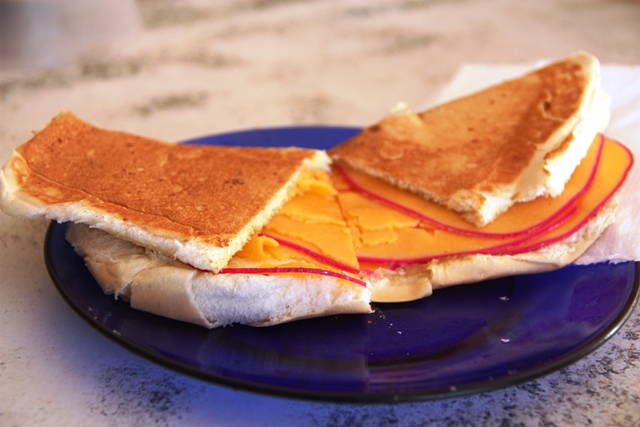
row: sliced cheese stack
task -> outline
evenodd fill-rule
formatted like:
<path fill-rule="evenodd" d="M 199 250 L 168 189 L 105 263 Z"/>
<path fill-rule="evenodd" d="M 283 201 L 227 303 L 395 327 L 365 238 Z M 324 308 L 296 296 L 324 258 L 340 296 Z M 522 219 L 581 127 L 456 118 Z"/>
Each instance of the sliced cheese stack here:
<path fill-rule="evenodd" d="M 565 264 L 578 257 L 612 220 L 617 202 L 614 195 L 624 181 L 633 163 L 633 155 L 623 145 L 599 135 L 591 146 L 586 157 L 569 180 L 563 193 L 555 198 L 545 197 L 514 205 L 510 210 L 485 227 L 475 227 L 450 211 L 437 204 L 343 165 L 338 166 L 338 187 L 342 189 L 339 199 L 346 217 L 353 230 L 354 242 L 362 269 L 379 271 L 370 278 L 374 301 L 396 301 L 421 297 L 430 294 L 431 288 L 453 285 L 511 273 L 544 271 Z M 558 254 L 556 258 L 548 256 L 553 247 L 567 252 Z M 412 277 L 413 283 L 404 283 L 407 277 Z M 545 258 L 535 251 L 546 251 Z M 419 281 L 428 282 L 428 286 L 420 285 Z"/>
<path fill-rule="evenodd" d="M 313 173 L 308 173 L 299 180 L 297 193 L 242 250 L 233 257 L 222 273 L 260 272 L 283 273 L 333 274 L 356 283 L 365 284 L 360 279 L 359 263 L 352 242 L 352 237 L 337 200 L 337 194 L 327 173 L 321 170 Z"/>
<path fill-rule="evenodd" d="M 336 274 L 348 280 L 370 286 L 373 301 L 398 302 L 427 296 L 435 288 L 480 280 L 501 275 L 544 271 L 564 265 L 579 256 L 612 221 L 617 202 L 614 195 L 624 181 L 633 163 L 633 157 L 626 147 L 599 134 L 585 157 L 568 182 L 563 193 L 557 197 L 544 197 L 514 205 L 511 209 L 487 226 L 477 227 L 464 220 L 460 215 L 426 199 L 342 164 L 335 165 L 331 177 L 317 172 L 302 179 L 298 193 L 230 263 L 223 272 L 249 272 Z M 563 252 L 556 256 L 550 256 L 554 251 Z"/>

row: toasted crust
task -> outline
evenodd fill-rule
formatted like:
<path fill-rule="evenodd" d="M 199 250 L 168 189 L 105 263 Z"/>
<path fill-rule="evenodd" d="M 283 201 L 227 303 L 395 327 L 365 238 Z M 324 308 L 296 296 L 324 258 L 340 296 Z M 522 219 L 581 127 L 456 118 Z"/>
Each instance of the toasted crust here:
<path fill-rule="evenodd" d="M 258 148 L 171 144 L 125 133 L 99 129 L 80 120 L 70 113 L 63 113 L 54 118 L 48 126 L 15 151 L 5 167 L 0 180 L 1 206 L 7 213 L 29 217 L 41 215 L 60 221 L 74 221 L 92 225 L 122 238 L 171 256 L 202 269 L 218 271 L 238 251 L 256 230 L 262 227 L 291 196 L 297 179 L 304 168 L 327 167 L 328 159 L 323 152 L 296 148 Z"/>
<path fill-rule="evenodd" d="M 370 283 L 373 302 L 397 302 L 414 300 L 431 295 L 434 290 L 455 285 L 474 283 L 495 278 L 524 274 L 540 273 L 561 268 L 572 263 L 587 250 L 615 219 L 615 213 L 619 204 L 618 198 L 614 197 L 601 208 L 584 226 L 563 240 L 534 251 L 510 255 L 495 255 L 477 254 L 438 259 L 428 263 L 412 265 L 392 271 L 380 270 L 373 275 Z"/>
<path fill-rule="evenodd" d="M 489 223 L 516 202 L 529 200 L 544 195 L 554 196 L 561 193 L 572 172 L 583 157 L 596 134 L 608 121 L 608 99 L 599 90 L 599 65 L 597 59 L 585 53 L 579 53 L 522 76 L 416 114 L 409 112 L 389 116 L 329 151 L 331 157 L 460 212 L 470 221 L 479 226 Z"/>
<path fill-rule="evenodd" d="M 170 318 L 212 328 L 237 323 L 255 326 L 268 326 L 299 319 L 346 313 L 371 313 L 369 302 L 370 293 L 367 288 L 327 276 L 311 275 L 216 274 L 197 270 L 180 262 L 167 258 L 98 230 L 79 224 L 71 224 L 67 232 L 67 239 L 84 259 L 88 268 L 105 293 L 128 300 L 133 308 Z"/>

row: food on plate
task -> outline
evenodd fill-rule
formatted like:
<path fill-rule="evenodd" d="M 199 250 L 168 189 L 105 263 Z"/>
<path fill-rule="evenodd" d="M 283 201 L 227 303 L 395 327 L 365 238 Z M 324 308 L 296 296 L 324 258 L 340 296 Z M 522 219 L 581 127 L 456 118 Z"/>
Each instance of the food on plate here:
<path fill-rule="evenodd" d="M 486 227 L 475 227 L 447 208 L 359 171 L 343 166 L 336 167 L 343 180 L 340 198 L 346 218 L 352 229 L 360 267 L 373 272 L 367 279 L 371 289 L 373 302 L 395 302 L 416 299 L 430 295 L 434 289 L 511 275 L 543 272 L 559 268 L 576 260 L 604 231 L 614 220 L 618 201 L 616 193 L 625 180 L 633 163 L 633 155 L 625 146 L 598 134 L 586 156 L 568 182 L 563 193 L 556 198 L 544 197 L 516 204 Z M 375 219 L 392 215 L 394 220 L 381 223 Z"/>
<path fill-rule="evenodd" d="M 330 235 L 338 235 L 344 221 L 332 219 L 338 211 L 327 176 L 328 158 L 323 151 L 294 148 L 246 148 L 162 143 L 133 135 L 96 128 L 67 113 L 54 118 L 48 126 L 15 151 L 0 174 L 1 207 L 5 212 L 22 217 L 44 216 L 62 222 L 71 222 L 68 238 L 105 292 L 130 300 L 132 306 L 153 313 L 209 327 L 238 323 L 269 325 L 296 319 L 344 312 L 365 313 L 371 312 L 369 290 L 359 278 L 343 273 L 341 266 L 329 265 L 279 244 L 274 238 L 255 234 L 272 220 L 290 223 L 325 223 L 334 229 Z M 357 263 L 354 253 L 328 245 L 326 260 L 343 257 L 343 263 Z M 295 206 L 303 198 L 311 198 L 316 206 L 331 208 L 309 216 Z M 323 241 L 324 235 L 311 235 L 312 239 Z M 277 224 L 269 232 L 277 232 Z"/>
<path fill-rule="evenodd" d="M 295 148 L 259 148 L 170 144 L 125 133 L 99 129 L 66 112 L 54 118 L 48 126 L 15 151 L 0 174 L 0 207 L 7 213 L 23 217 L 41 216 L 68 223 L 67 238 L 105 292 L 129 301 L 134 308 L 211 328 L 239 323 L 263 327 L 303 318 L 345 313 L 371 313 L 371 302 L 401 302 L 429 296 L 434 289 L 515 274 L 535 273 L 559 268 L 577 259 L 615 219 L 618 189 L 623 185 L 635 159 L 625 146 L 601 134 L 609 118 L 607 95 L 600 90 L 598 61 L 587 53 L 578 53 L 517 78 L 422 112 L 398 111 L 327 151 Z"/>
<path fill-rule="evenodd" d="M 61 221 L 71 221 L 84 223 L 205 270 L 218 271 L 277 211 L 293 195 L 296 181 L 305 169 L 319 169 L 327 167 L 328 159 L 322 151 L 293 148 L 284 149 L 186 145 L 165 143 L 122 132 L 108 131 L 94 127 L 69 113 L 62 113 L 54 118 L 48 126 L 35 134 L 31 140 L 14 151 L 1 176 L 3 211 L 21 216 L 44 216 Z"/>
<path fill-rule="evenodd" d="M 514 204 L 544 196 L 556 197 L 561 193 L 567 180 L 585 155 L 596 134 L 605 127 L 609 119 L 609 99 L 600 89 L 599 63 L 596 58 L 586 53 L 578 53 L 521 76 L 418 113 L 402 110 L 368 127 L 354 137 L 330 150 L 330 155 L 337 160 L 427 198 L 459 213 L 467 220 L 480 227 L 490 223 Z"/>
<path fill-rule="evenodd" d="M 513 79 L 417 113 L 407 108 L 400 109 L 328 151 L 343 179 L 341 202 L 354 236 L 361 268 L 374 272 L 367 279 L 372 291 L 372 300 L 392 302 L 410 300 L 430 295 L 434 289 L 514 274 L 535 273 L 559 268 L 576 260 L 613 221 L 618 201 L 615 194 L 624 181 L 633 163 L 633 155 L 623 146 L 600 135 L 609 120 L 609 98 L 600 88 L 599 63 L 592 55 L 580 52 Z M 394 211 L 394 222 L 379 223 L 373 220 L 385 211 Z"/>

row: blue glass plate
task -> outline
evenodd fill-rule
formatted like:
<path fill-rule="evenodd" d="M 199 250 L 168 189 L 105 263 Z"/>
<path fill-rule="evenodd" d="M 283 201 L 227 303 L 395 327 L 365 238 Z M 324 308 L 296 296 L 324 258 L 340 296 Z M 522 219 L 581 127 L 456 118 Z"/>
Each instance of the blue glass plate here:
<path fill-rule="evenodd" d="M 368 315 L 344 315 L 305 320 L 266 328 L 236 326 L 210 330 L 131 309 L 127 303 L 105 295 L 64 237 L 66 225 L 51 223 L 45 243 L 45 259 L 50 276 L 65 300 L 89 323 L 121 345 L 157 363 L 204 380 L 245 390 L 306 399 L 353 402 L 388 402 L 422 400 L 465 395 L 519 384 L 552 372 L 578 360 L 599 347 L 621 327 L 637 303 L 639 291 L 638 269 L 635 263 L 570 266 L 550 273 L 510 277 L 436 291 L 432 297 L 408 303 L 375 305 L 375 312 Z M 188 143 L 266 146 L 296 146 L 327 148 L 355 134 L 359 129 L 342 127 L 293 127 L 244 131 L 199 138 Z"/>

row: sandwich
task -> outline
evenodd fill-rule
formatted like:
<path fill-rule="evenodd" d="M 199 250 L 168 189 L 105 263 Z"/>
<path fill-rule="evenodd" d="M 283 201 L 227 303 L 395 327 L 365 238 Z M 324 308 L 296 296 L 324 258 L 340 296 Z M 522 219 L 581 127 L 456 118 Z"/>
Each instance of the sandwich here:
<path fill-rule="evenodd" d="M 408 301 L 429 296 L 435 289 L 504 276 L 553 270 L 573 262 L 615 220 L 616 194 L 633 164 L 633 156 L 627 148 L 601 134 L 608 120 L 608 97 L 600 90 L 598 61 L 588 54 L 580 53 L 517 78 L 422 112 L 396 111 L 326 152 L 319 150 L 201 146 L 170 144 L 124 133 L 95 128 L 67 112 L 55 117 L 47 127 L 15 151 L 0 174 L 0 207 L 7 213 L 23 217 L 43 216 L 68 224 L 67 238 L 105 293 L 127 300 L 134 308 L 211 328 L 237 323 L 261 326 L 332 314 L 371 313 L 371 304 Z"/>
<path fill-rule="evenodd" d="M 418 113 L 402 109 L 363 130 L 360 134 L 332 149 L 330 153 L 333 158 L 436 202 L 456 212 L 478 227 L 488 224 L 515 204 L 546 196 L 556 197 L 563 191 L 565 183 L 586 153 L 597 132 L 605 128 L 609 120 L 609 98 L 600 89 L 599 65 L 596 58 L 586 53 L 578 53 L 514 79 L 509 80 L 469 95 Z"/>
<path fill-rule="evenodd" d="M 68 238 L 104 291 L 129 301 L 134 308 L 212 328 L 234 323 L 270 325 L 296 319 L 345 312 L 371 312 L 369 291 L 361 281 L 344 274 L 332 264 L 324 268 L 316 262 L 311 266 L 302 255 L 293 257 L 273 239 L 256 234 L 269 222 L 283 216 L 283 208 L 290 203 L 293 218 L 290 222 L 331 222 L 330 226 L 339 230 L 342 223 L 331 219 L 331 211 L 307 220 L 302 209 L 293 209 L 306 197 L 330 206 L 334 198 L 326 182 L 329 159 L 323 151 L 294 148 L 257 148 L 171 144 L 126 133 L 97 128 L 68 113 L 61 113 L 29 141 L 16 149 L 0 174 L 0 205 L 6 213 L 25 218 L 42 216 L 61 222 L 69 222 Z"/>
<path fill-rule="evenodd" d="M 513 275 L 539 273 L 560 268 L 575 261 L 604 231 L 615 219 L 615 212 L 619 203 L 616 193 L 624 182 L 633 164 L 633 155 L 624 145 L 599 134 L 560 195 L 555 198 L 543 197 L 517 204 L 485 227 L 477 227 L 450 210 L 434 202 L 344 165 L 334 166 L 344 182 L 340 187 L 340 202 L 350 225 L 361 269 L 372 272 L 367 278 L 374 302 L 401 302 L 429 296 L 435 289 Z"/>
<path fill-rule="evenodd" d="M 629 149 L 601 135 L 609 120 L 609 98 L 600 88 L 599 64 L 596 57 L 580 52 L 519 77 L 417 113 L 403 107 L 328 151 L 346 181 L 344 198 L 355 208 L 353 212 L 346 211 L 358 240 L 358 257 L 364 267 L 374 272 L 370 278 L 374 301 L 402 301 L 429 296 L 434 289 L 510 275 L 541 272 L 559 268 L 576 260 L 613 221 L 618 201 L 614 195 L 624 181 L 634 161 Z M 398 218 L 394 227 L 366 226 L 376 210 L 392 210 Z"/>

